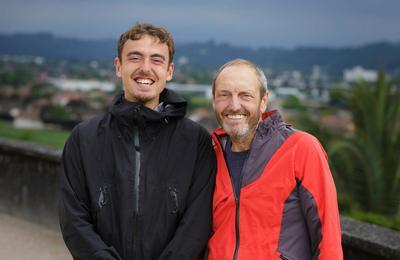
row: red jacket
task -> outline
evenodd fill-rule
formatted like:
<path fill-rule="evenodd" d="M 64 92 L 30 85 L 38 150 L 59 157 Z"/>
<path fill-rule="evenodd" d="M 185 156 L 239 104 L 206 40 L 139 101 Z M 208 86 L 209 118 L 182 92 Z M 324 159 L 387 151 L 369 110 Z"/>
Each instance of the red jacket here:
<path fill-rule="evenodd" d="M 326 154 L 316 138 L 304 132 L 294 130 L 282 121 L 278 112 L 273 111 L 263 115 L 264 119 L 259 125 L 251 147 L 250 154 L 243 167 L 241 192 L 238 197 L 234 194 L 230 177 L 223 150 L 228 136 L 221 128 L 213 132 L 214 147 L 218 161 L 215 191 L 213 201 L 213 234 L 208 245 L 209 251 L 208 260 L 241 259 L 257 260 L 274 259 L 343 259 L 341 244 L 341 235 L 336 192 L 332 176 L 329 169 Z"/>

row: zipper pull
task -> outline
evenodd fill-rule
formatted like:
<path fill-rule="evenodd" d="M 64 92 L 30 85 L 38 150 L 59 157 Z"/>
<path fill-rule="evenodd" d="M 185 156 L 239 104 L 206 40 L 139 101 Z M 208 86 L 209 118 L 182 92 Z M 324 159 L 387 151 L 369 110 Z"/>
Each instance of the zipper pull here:
<path fill-rule="evenodd" d="M 107 202 L 106 199 L 105 195 L 106 191 L 106 188 L 104 187 L 100 187 L 100 192 L 98 200 L 98 206 L 100 210 L 103 206 L 105 206 Z"/>

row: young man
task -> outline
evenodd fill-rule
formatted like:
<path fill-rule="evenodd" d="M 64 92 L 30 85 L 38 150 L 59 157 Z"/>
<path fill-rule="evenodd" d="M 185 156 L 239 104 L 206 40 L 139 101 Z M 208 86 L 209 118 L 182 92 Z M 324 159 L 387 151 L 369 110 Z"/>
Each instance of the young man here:
<path fill-rule="evenodd" d="M 173 60 L 174 50 L 174 43 L 170 34 L 163 28 L 147 24 L 138 24 L 120 36 L 118 47 L 118 56 L 115 60 L 116 75 L 122 78 L 124 92 L 117 96 L 106 114 L 89 120 L 78 125 L 73 131 L 65 146 L 62 158 L 60 214 L 60 225 L 66 245 L 75 259 L 194 259 L 199 256 L 205 247 L 211 231 L 211 213 L 212 193 L 214 185 L 215 155 L 212 148 L 211 139 L 206 130 L 184 117 L 186 110 L 186 102 L 175 93 L 165 88 L 167 81 L 171 80 L 174 68 Z"/>
<path fill-rule="evenodd" d="M 251 62 L 239 59 L 227 63 L 218 70 L 213 83 L 213 105 L 217 119 L 222 127 L 213 133 L 214 147 L 217 157 L 217 174 L 213 205 L 213 235 L 208 244 L 209 250 L 208 259 L 222 260 L 229 259 L 249 259 L 254 260 L 263 259 L 342 259 L 341 236 L 337 201 L 335 188 L 324 150 L 316 139 L 307 133 L 295 130 L 283 122 L 277 111 L 265 112 L 268 100 L 267 80 L 264 73 Z"/>

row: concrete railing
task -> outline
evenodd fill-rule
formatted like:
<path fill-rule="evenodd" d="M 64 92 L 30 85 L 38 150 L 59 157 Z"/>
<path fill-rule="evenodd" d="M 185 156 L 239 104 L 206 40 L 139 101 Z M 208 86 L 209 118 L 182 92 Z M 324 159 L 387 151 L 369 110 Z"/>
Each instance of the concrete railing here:
<path fill-rule="evenodd" d="M 59 162 L 62 151 L 42 146 L 23 142 L 0 138 L 0 212 L 6 213 L 20 217 L 39 224 L 58 229 L 58 184 L 60 167 Z"/>
<path fill-rule="evenodd" d="M 61 151 L 56 149 L 0 138 L 0 211 L 38 223 L 58 230 L 57 204 L 58 202 L 58 179 L 60 168 L 59 164 Z M 342 235 L 343 248 L 345 259 L 361 259 L 365 260 L 384 259 L 400 259 L 400 233 L 373 225 L 365 223 L 346 217 L 341 217 Z"/>

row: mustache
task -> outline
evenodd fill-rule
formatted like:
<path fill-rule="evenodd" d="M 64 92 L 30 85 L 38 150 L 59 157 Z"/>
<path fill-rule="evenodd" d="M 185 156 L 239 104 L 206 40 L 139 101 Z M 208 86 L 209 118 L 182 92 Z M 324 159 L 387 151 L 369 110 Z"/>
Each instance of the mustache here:
<path fill-rule="evenodd" d="M 131 76 L 131 78 L 142 77 L 150 78 L 153 79 L 154 77 L 152 73 L 143 71 L 144 70 L 140 69 L 138 70 L 133 72 Z"/>
<path fill-rule="evenodd" d="M 232 115 L 238 114 L 242 114 L 247 115 L 248 113 L 245 109 L 241 109 L 235 110 L 228 108 L 229 109 L 225 109 L 223 112 L 223 114 L 234 114 Z"/>

